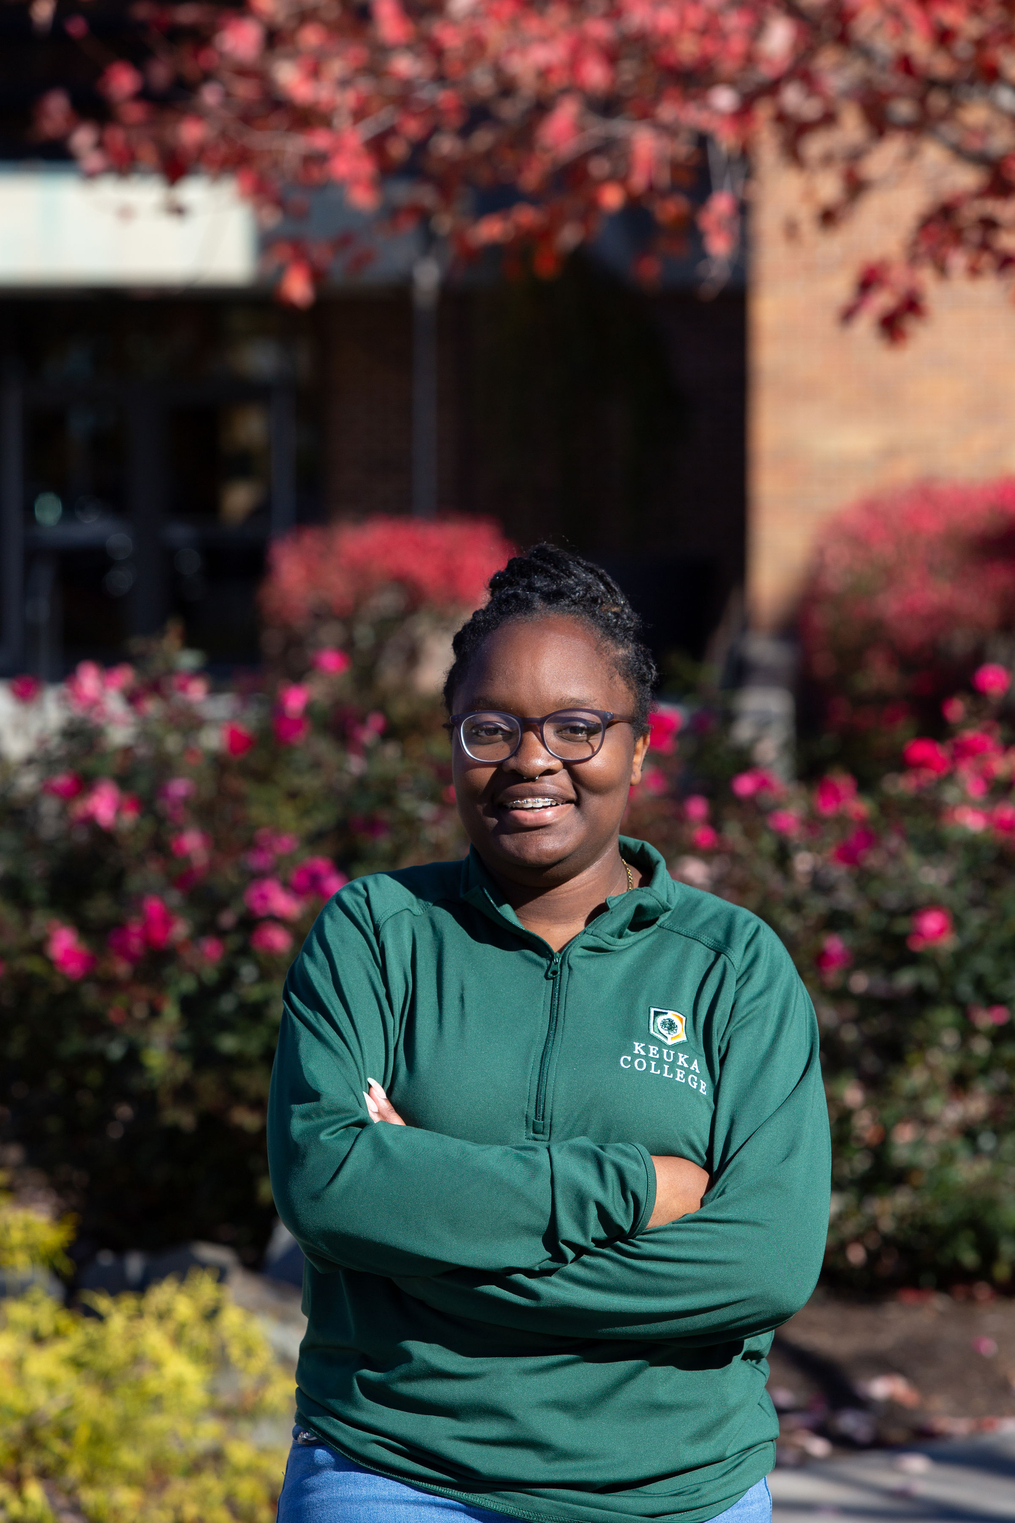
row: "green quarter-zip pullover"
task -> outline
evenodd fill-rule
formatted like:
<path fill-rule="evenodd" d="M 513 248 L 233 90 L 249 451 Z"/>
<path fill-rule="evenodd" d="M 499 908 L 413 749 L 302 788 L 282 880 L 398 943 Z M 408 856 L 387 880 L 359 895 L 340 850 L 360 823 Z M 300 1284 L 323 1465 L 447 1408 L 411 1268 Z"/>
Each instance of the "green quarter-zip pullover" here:
<path fill-rule="evenodd" d="M 764 1388 L 772 1330 L 807 1301 L 820 1267 L 829 1207 L 829 1139 L 813 1008 L 784 948 L 771 930 L 747 911 L 672 880 L 653 847 L 622 839 L 623 854 L 642 869 L 644 885 L 608 900 L 606 910 L 559 953 L 521 925 L 477 857 L 358 879 L 325 906 L 288 976 L 269 1115 L 269 1152 L 276 1207 L 307 1255 L 303 1306 L 310 1321 L 298 1365 L 298 1419 L 359 1464 L 417 1486 L 520 1518 L 576 1523 L 666 1520 L 701 1523 L 725 1510 L 772 1468 L 777 1420 Z M 655 1185 L 651 1153 L 687 1156 L 711 1173 L 700 1211 L 649 1232 Z M 371 1123 L 364 1104 L 369 1075 L 380 1080 L 407 1127 Z"/>

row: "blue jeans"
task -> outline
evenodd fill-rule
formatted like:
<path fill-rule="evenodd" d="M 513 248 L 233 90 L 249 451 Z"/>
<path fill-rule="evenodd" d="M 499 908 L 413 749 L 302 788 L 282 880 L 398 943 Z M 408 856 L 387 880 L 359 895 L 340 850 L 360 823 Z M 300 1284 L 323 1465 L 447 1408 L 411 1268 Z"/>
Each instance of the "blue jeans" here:
<path fill-rule="evenodd" d="M 277 1523 L 513 1523 L 507 1515 L 427 1492 L 359 1467 L 328 1444 L 303 1441 L 292 1443 L 277 1514 Z M 712 1523 L 771 1523 L 772 1503 L 766 1479 L 762 1479 L 731 1507 L 714 1519 Z"/>

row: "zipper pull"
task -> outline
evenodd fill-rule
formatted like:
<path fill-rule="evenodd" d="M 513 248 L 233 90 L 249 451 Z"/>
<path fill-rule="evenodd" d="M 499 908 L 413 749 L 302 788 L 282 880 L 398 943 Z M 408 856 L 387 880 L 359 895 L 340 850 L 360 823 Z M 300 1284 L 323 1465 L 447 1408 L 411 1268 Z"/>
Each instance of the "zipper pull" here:
<path fill-rule="evenodd" d="M 559 973 L 559 954 L 555 954 L 546 971 L 546 979 L 554 979 Z"/>

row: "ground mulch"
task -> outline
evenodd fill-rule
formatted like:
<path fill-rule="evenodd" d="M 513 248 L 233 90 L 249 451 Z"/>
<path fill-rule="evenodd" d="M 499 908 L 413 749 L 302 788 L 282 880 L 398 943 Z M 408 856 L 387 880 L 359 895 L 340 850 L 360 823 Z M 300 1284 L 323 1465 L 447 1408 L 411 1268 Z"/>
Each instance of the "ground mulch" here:
<path fill-rule="evenodd" d="M 820 1287 L 808 1304 L 776 1334 L 770 1361 L 769 1391 L 780 1414 L 779 1463 L 799 1463 L 843 1449 L 906 1444 L 930 1438 L 996 1431 L 1015 1431 L 1015 1299 L 996 1297 L 986 1284 L 957 1287 L 953 1293 L 903 1291 L 891 1298 L 871 1300 L 848 1299 Z"/>

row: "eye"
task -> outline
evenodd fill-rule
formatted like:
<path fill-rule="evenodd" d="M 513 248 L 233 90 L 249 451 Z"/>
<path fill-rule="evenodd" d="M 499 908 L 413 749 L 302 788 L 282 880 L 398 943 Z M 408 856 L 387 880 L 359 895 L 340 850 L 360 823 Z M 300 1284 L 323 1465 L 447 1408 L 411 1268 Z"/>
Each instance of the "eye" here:
<path fill-rule="evenodd" d="M 578 741 L 590 741 L 598 738 L 602 729 L 602 725 L 598 720 L 582 717 L 571 717 L 565 720 L 558 721 L 553 725 L 554 732 L 560 739 Z"/>
<path fill-rule="evenodd" d="M 468 741 L 483 744 L 503 743 L 513 737 L 513 729 L 504 722 L 493 718 L 471 719 L 465 724 L 465 736 Z"/>

